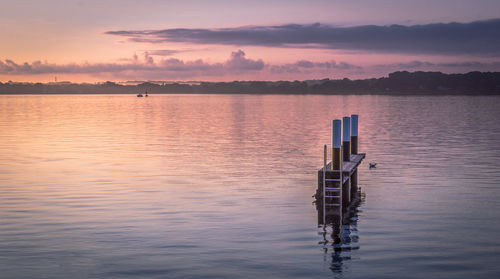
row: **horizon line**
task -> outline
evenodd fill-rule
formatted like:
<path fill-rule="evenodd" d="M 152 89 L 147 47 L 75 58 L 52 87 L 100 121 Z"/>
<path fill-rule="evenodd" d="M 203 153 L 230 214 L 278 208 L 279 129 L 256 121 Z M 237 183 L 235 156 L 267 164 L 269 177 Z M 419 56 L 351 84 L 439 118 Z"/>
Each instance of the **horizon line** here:
<path fill-rule="evenodd" d="M 62 84 L 91 84 L 89 85 L 98 84 L 113 83 L 124 86 L 128 85 L 122 83 L 138 83 L 136 85 L 143 83 L 215 83 L 249 82 L 293 82 L 297 81 L 301 82 L 310 81 L 335 80 L 345 80 L 345 79 L 353 81 L 387 78 L 392 74 L 397 73 L 405 72 L 410 73 L 438 73 L 448 75 L 463 75 L 473 73 L 500 73 L 500 71 L 470 71 L 464 72 L 448 73 L 440 71 L 413 71 L 401 70 L 399 71 L 395 71 L 382 76 L 374 77 L 352 79 L 347 77 L 337 78 L 326 77 L 324 78 L 307 79 L 299 80 L 298 79 L 292 80 L 240 80 L 217 81 L 195 80 L 131 80 L 123 81 L 111 80 L 92 82 L 75 82 L 67 80 L 59 81 L 38 82 L 30 81 L 15 81 L 9 80 L 4 82 L 0 81 L 0 84 L 7 84 L 11 83 L 18 84 L 55 84 L 53 85 Z M 127 84 L 133 86 L 135 84 Z"/>

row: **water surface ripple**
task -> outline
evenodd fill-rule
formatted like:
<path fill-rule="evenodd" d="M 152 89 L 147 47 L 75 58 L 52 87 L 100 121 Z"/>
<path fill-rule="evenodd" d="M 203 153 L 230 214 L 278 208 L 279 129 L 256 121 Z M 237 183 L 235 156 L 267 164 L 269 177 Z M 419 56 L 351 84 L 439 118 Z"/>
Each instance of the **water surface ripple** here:
<path fill-rule="evenodd" d="M 123 95 L 107 96 L 93 95 L 0 96 L 0 278 L 396 278 L 498 278 L 500 274 L 500 122 L 500 97 L 283 96 L 275 95 L 156 95 L 146 98 Z M 322 165 L 322 145 L 330 142 L 330 120 L 354 113 L 360 114 L 360 151 L 368 154 L 360 169 L 359 174 L 362 202 L 337 234 L 340 243 L 333 243 L 332 228 L 318 229 L 316 212 L 311 197 L 317 186 L 316 170 Z M 377 168 L 369 171 L 367 161 L 377 161 Z"/>

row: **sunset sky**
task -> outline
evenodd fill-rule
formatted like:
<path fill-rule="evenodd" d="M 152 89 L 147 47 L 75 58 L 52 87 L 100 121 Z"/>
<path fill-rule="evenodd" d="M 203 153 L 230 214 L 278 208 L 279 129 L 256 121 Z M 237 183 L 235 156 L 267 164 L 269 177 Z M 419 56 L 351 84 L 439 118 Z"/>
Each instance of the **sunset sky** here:
<path fill-rule="evenodd" d="M 56 76 L 58 81 L 86 82 L 140 80 L 195 80 L 218 81 L 245 80 L 290 80 L 380 77 L 397 70 L 459 72 L 478 71 L 500 71 L 500 0 L 369 0 L 338 1 L 332 0 L 298 1 L 145 1 L 103 0 L 99 1 L 39 0 L 9 1 L 0 0 L 0 82 L 15 81 L 52 82 Z"/>

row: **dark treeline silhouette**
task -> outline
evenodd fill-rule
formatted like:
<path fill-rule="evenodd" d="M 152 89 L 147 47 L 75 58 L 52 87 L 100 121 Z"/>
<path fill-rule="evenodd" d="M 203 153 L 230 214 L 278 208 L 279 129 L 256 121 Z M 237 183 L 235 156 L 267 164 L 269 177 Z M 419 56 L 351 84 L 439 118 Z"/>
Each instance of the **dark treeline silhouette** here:
<path fill-rule="evenodd" d="M 123 85 L 112 82 L 107 82 L 95 84 L 79 84 L 66 82 L 58 83 L 0 83 L 0 94 L 135 94 L 144 92 L 153 93 L 185 93 L 189 94 L 202 93 L 233 94 L 370 94 L 393 95 L 430 95 L 453 94 L 481 95 L 488 94 L 496 95 L 500 93 L 500 72 L 471 72 L 464 74 L 446 74 L 439 72 L 413 72 L 402 71 L 392 73 L 387 77 L 358 80 L 351 80 L 346 78 L 337 80 L 326 79 L 320 80 L 296 81 L 277 81 L 273 82 L 257 81 L 209 82 L 204 82 L 191 84 L 179 83 L 166 83 L 162 84 L 147 82 L 136 85 Z"/>

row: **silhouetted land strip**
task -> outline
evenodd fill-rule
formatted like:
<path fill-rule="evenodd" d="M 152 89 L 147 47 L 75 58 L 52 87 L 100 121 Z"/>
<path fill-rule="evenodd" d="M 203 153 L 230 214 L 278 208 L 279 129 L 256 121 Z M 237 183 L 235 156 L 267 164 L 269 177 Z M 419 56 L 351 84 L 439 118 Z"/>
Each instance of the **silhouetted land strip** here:
<path fill-rule="evenodd" d="M 500 72 L 471 72 L 464 74 L 446 74 L 439 72 L 413 72 L 402 71 L 392 73 L 387 77 L 358 80 L 343 79 L 333 80 L 329 79 L 300 81 L 278 81 L 274 82 L 256 81 L 210 82 L 203 82 L 191 84 L 181 83 L 159 83 L 147 82 L 136 85 L 123 85 L 112 82 L 107 82 L 96 84 L 56 83 L 0 83 L 0 94 L 135 94 L 146 91 L 150 93 L 173 93 L 196 94 L 210 93 L 225 94 L 293 94 L 360 95 L 367 94 L 390 95 L 500 95 Z"/>

